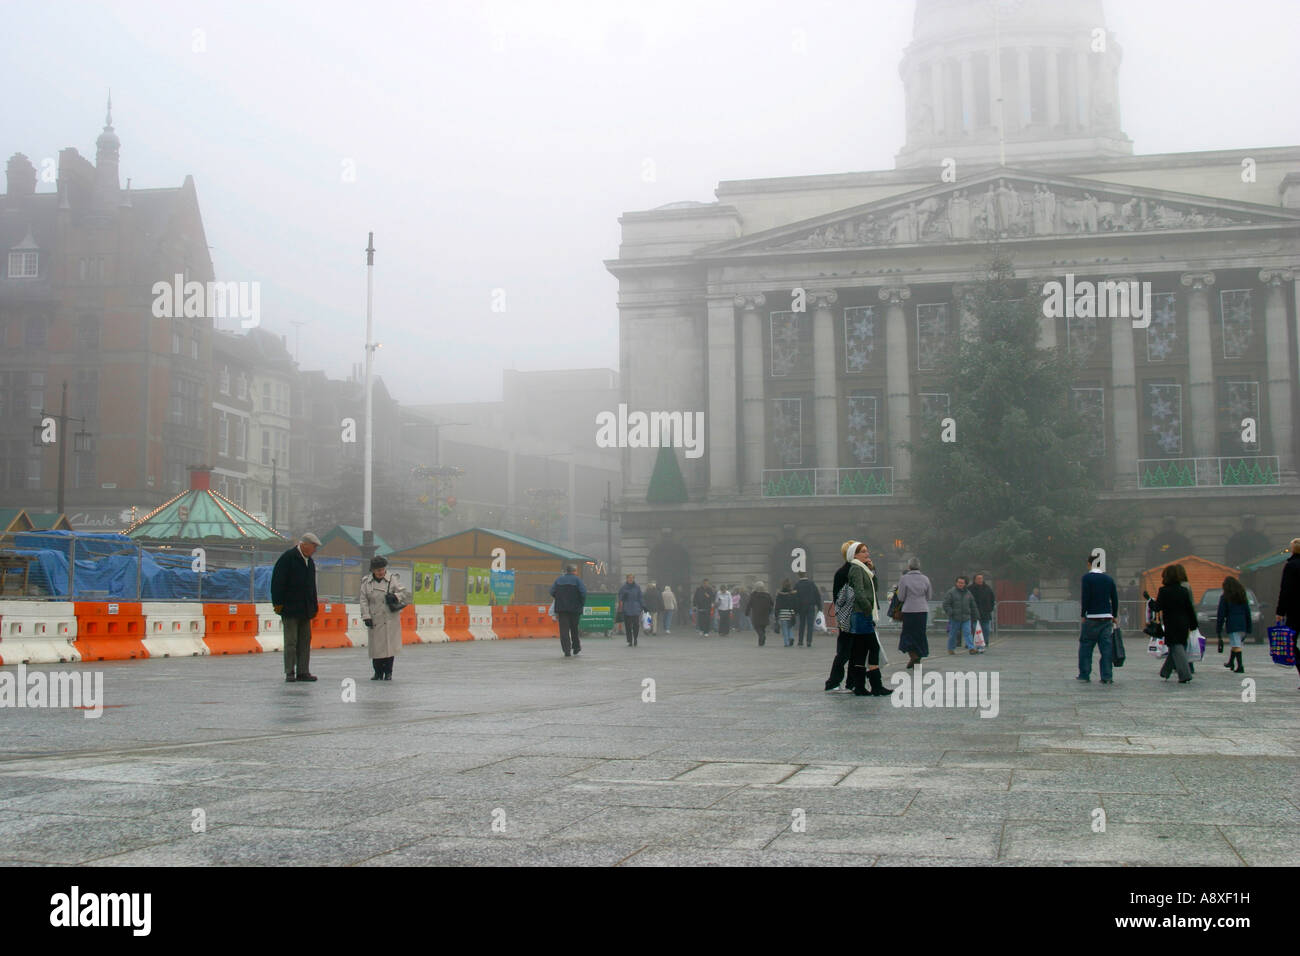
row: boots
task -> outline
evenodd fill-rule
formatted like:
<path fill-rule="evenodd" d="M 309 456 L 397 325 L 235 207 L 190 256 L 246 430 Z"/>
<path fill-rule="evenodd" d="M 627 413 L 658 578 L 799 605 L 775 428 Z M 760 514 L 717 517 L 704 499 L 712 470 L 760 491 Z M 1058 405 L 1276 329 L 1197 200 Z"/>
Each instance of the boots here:
<path fill-rule="evenodd" d="M 871 669 L 867 671 L 867 675 L 871 688 L 870 692 L 872 696 L 891 696 L 892 691 L 884 689 L 881 675 L 879 669 Z"/>
<path fill-rule="evenodd" d="M 868 696 L 872 694 L 867 688 L 867 673 L 865 667 L 860 665 L 850 665 L 849 670 L 848 685 L 852 690 L 855 696 Z"/>
<path fill-rule="evenodd" d="M 1235 648 L 1231 650 L 1228 661 L 1224 664 L 1225 668 L 1235 672 L 1236 668 L 1236 660 L 1239 651 Z"/>
<path fill-rule="evenodd" d="M 1235 673 L 1244 673 L 1244 669 L 1243 658 L 1241 649 L 1235 649 L 1234 652 L 1236 664 Z"/>

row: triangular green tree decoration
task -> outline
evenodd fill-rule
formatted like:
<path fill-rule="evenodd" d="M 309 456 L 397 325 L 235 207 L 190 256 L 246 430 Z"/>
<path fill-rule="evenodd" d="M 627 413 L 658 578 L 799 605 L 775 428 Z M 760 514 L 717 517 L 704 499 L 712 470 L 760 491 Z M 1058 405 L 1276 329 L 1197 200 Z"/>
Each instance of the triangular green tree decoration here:
<path fill-rule="evenodd" d="M 686 485 L 673 450 L 668 447 L 662 447 L 659 452 L 649 484 L 646 499 L 649 504 L 673 504 L 687 502 L 689 498 Z"/>

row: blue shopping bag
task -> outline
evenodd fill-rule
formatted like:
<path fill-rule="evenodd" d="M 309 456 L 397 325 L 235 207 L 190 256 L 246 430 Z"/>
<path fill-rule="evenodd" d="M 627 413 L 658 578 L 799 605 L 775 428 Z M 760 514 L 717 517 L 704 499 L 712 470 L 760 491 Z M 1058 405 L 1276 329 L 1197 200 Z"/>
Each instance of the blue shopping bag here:
<path fill-rule="evenodd" d="M 1295 666 L 1295 632 L 1283 624 L 1278 624 L 1268 628 L 1270 655 L 1275 663 L 1288 667 Z"/>

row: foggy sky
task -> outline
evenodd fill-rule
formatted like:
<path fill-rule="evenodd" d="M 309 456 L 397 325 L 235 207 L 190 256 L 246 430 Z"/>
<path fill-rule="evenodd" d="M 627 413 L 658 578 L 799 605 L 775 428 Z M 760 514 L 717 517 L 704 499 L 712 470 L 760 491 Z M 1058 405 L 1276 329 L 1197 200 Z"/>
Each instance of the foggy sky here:
<path fill-rule="evenodd" d="M 193 174 L 218 279 L 261 281 L 263 326 L 294 341 L 293 319 L 302 321 L 300 363 L 340 377 L 363 358 L 366 232 L 376 232 L 376 370 L 404 404 L 499 399 L 501 368 L 618 367 L 616 284 L 601 262 L 618 254 L 619 214 L 681 200 L 712 201 L 717 181 L 891 168 L 905 133 L 899 62 L 912 33 L 912 0 L 755 0 L 610 2 L 206 3 L 136 0 L 106 5 L 5 3 L 0 55 L 6 79 L 0 151 L 26 153 L 37 166 L 70 145 L 92 160 L 110 86 L 123 175 L 137 188 L 176 186 Z M 1120 118 L 1138 153 L 1300 144 L 1295 38 L 1300 35 L 1300 5 L 1293 0 L 1110 0 L 1106 20 L 1122 48 Z M 505 290 L 505 314 L 491 312 L 493 289 Z M 354 162 L 356 182 L 342 181 L 346 160 Z M 653 162 L 655 182 L 643 180 L 646 159 Z M 207 51 L 194 52 L 196 29 Z"/>

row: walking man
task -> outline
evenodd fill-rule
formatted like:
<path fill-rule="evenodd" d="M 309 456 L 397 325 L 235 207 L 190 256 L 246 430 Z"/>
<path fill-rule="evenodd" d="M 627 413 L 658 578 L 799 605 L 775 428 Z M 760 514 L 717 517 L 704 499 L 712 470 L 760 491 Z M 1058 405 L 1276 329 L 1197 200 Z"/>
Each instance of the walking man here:
<path fill-rule="evenodd" d="M 626 582 L 618 591 L 618 599 L 627 637 L 627 646 L 637 646 L 641 620 L 641 615 L 644 609 L 642 590 L 635 582 L 634 574 L 627 574 Z"/>
<path fill-rule="evenodd" d="M 579 622 L 584 609 L 587 592 L 581 578 L 576 575 L 574 566 L 570 564 L 564 566 L 564 573 L 556 579 L 550 591 L 555 603 L 556 616 L 559 622 L 561 647 L 565 657 L 576 656 L 580 653 Z"/>
<path fill-rule="evenodd" d="M 281 616 L 283 636 L 283 659 L 286 682 L 314 682 L 318 679 L 308 671 L 311 646 L 311 621 L 318 613 L 316 566 L 312 557 L 321 542 L 315 534 L 308 532 L 303 535 L 296 546 L 285 551 L 274 564 L 271 582 L 271 595 L 274 611 Z"/>
<path fill-rule="evenodd" d="M 693 595 L 693 605 L 696 611 L 696 625 L 701 634 L 706 637 L 709 633 L 715 592 L 706 577 Z"/>
<path fill-rule="evenodd" d="M 959 641 L 963 641 L 970 654 L 976 654 L 973 639 L 973 625 L 978 616 L 974 599 L 967 587 L 967 578 L 962 574 L 956 578 L 955 586 L 946 593 L 943 599 L 943 606 L 948 619 L 948 651 L 950 655 L 955 653 L 954 649 Z"/>
<path fill-rule="evenodd" d="M 1101 684 L 1113 684 L 1112 635 L 1120 611 L 1117 587 L 1113 579 L 1094 565 L 1097 555 L 1091 554 L 1087 561 L 1088 571 L 1083 575 L 1081 587 L 1081 629 L 1077 681 L 1090 682 L 1093 649 L 1098 647 L 1101 657 Z"/>
<path fill-rule="evenodd" d="M 822 602 L 820 591 L 813 581 L 809 579 L 806 572 L 799 572 L 796 588 L 797 604 L 798 640 L 799 646 L 803 646 L 806 638 L 807 646 L 811 649 L 815 619 Z"/>
<path fill-rule="evenodd" d="M 985 583 L 985 574 L 977 573 L 970 589 L 971 594 L 976 604 L 977 616 L 986 644 L 991 640 L 993 612 L 996 604 L 994 590 Z M 982 654 L 983 649 L 979 649 Z"/>

